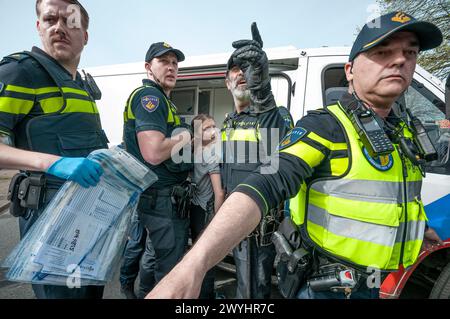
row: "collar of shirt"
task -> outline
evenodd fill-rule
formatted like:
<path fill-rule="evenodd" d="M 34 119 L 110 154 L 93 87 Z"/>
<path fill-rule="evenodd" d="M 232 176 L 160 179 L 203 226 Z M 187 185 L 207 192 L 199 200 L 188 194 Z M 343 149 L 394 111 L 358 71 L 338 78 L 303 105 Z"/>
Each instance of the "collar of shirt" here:
<path fill-rule="evenodd" d="M 390 112 L 385 120 L 381 118 L 375 113 L 377 121 L 384 130 L 389 134 L 394 134 L 395 128 L 399 128 L 401 123 L 402 123 L 402 119 L 399 117 L 397 115 L 391 107 Z M 358 102 L 352 94 L 345 92 L 339 100 L 342 106 L 346 109 L 355 108 Z M 387 122 L 391 125 L 386 125 Z"/>
<path fill-rule="evenodd" d="M 148 86 L 154 87 L 160 91 L 167 99 L 169 99 L 167 95 L 165 93 L 161 86 L 159 85 L 155 82 L 149 79 L 143 79 L 142 81 L 143 85 Z"/>
<path fill-rule="evenodd" d="M 73 82 L 72 74 L 66 69 L 55 59 L 51 56 L 41 49 L 35 46 L 33 46 L 31 52 L 37 54 L 41 55 L 50 60 L 54 63 L 61 69 L 63 80 L 72 80 Z M 80 74 L 77 70 L 76 76 L 76 80 L 75 80 L 78 84 L 82 83 L 82 79 Z"/>

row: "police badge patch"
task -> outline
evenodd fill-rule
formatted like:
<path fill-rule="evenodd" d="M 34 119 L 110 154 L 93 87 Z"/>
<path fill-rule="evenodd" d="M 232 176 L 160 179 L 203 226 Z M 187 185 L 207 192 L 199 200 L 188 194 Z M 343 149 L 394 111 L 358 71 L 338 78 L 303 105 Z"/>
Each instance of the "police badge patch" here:
<path fill-rule="evenodd" d="M 278 150 L 282 150 L 287 148 L 299 141 L 302 137 L 306 136 L 307 132 L 304 128 L 299 127 L 295 127 L 297 128 L 292 129 L 284 138 L 281 142 L 278 147 Z"/>
<path fill-rule="evenodd" d="M 141 103 L 144 109 L 149 112 L 151 113 L 153 112 L 158 108 L 160 101 L 158 97 L 149 95 L 150 96 L 145 96 L 141 98 Z"/>
<path fill-rule="evenodd" d="M 387 171 L 392 168 L 393 164 L 393 158 L 392 154 L 381 156 L 375 157 L 377 158 L 372 158 L 369 154 L 369 153 L 365 147 L 364 146 L 362 150 L 364 155 L 370 164 L 378 170 L 383 171 Z"/>

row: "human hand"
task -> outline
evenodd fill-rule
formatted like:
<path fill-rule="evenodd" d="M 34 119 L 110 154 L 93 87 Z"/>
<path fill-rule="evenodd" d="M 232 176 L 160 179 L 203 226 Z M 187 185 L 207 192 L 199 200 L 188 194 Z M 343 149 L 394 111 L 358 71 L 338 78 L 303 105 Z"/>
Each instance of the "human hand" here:
<path fill-rule="evenodd" d="M 232 55 L 233 64 L 237 65 L 245 75 L 248 89 L 253 91 L 262 89 L 270 83 L 268 59 L 266 53 L 262 50 L 263 42 L 256 24 L 255 22 L 251 25 L 252 35 L 252 40 L 240 40 L 233 42 L 232 46 L 236 49 Z"/>
<path fill-rule="evenodd" d="M 195 299 L 199 297 L 204 275 L 199 277 L 194 274 L 198 273 L 196 268 L 187 266 L 182 261 L 154 287 L 154 288 L 144 299 Z"/>
<path fill-rule="evenodd" d="M 428 250 L 432 249 L 437 246 L 442 245 L 443 245 L 443 241 L 441 240 L 439 236 L 434 229 L 430 228 L 428 228 L 425 232 L 422 247 L 423 250 Z"/>
<path fill-rule="evenodd" d="M 76 158 L 62 157 L 51 165 L 47 170 L 47 173 L 66 180 L 74 181 L 79 184 L 84 188 L 88 188 L 92 186 L 96 186 L 100 180 L 100 178 L 103 173 L 103 169 L 100 164 L 96 162 L 86 158 Z"/>

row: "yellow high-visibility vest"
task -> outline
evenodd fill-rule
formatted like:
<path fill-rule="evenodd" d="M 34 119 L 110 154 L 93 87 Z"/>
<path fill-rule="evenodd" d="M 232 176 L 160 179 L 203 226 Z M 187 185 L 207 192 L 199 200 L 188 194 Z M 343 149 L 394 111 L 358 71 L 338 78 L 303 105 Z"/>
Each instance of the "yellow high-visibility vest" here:
<path fill-rule="evenodd" d="M 349 159 L 334 165 L 344 165 L 338 169 L 344 173 L 340 176 L 317 179 L 307 185 L 304 183 L 296 197 L 290 201 L 291 216 L 296 224 L 305 228 L 308 236 L 318 248 L 327 254 L 360 267 L 372 267 L 384 270 L 397 270 L 402 263 L 404 267 L 411 266 L 417 259 L 422 244 L 425 226 L 427 220 L 420 196 L 422 177 L 420 169 L 411 163 L 409 159 L 401 157 L 398 145 L 394 145 L 396 150 L 390 155 L 382 158 L 372 159 L 365 150 L 355 129 L 339 103 L 326 108 L 333 115 L 344 129 L 348 141 Z M 302 158 L 302 154 L 294 154 L 295 144 L 284 151 Z M 412 134 L 406 126 L 403 131 L 405 138 L 411 138 Z M 380 167 L 376 167 L 377 161 Z"/>

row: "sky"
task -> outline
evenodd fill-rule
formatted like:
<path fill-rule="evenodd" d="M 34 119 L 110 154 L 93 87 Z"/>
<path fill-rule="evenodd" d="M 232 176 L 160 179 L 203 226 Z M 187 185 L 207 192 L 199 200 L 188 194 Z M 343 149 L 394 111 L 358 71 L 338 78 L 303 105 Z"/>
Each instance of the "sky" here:
<path fill-rule="evenodd" d="M 129 0 L 125 1 L 113 0 L 80 0 L 90 14 L 89 42 L 84 51 L 80 63 L 80 67 L 87 67 L 143 61 L 146 52 L 151 43 L 162 41 L 182 50 L 187 56 L 228 52 L 232 51 L 231 43 L 236 40 L 251 38 L 250 24 L 256 20 L 266 48 L 280 47 L 292 45 L 298 48 L 309 48 L 325 46 L 351 46 L 356 36 L 357 29 L 362 27 L 367 21 L 377 16 L 378 9 L 375 0 L 206 0 L 159 0 Z M 41 46 L 36 30 L 35 0 L 0 0 L 0 26 L 1 34 L 0 57 L 23 50 L 30 50 L 33 45 Z"/>

